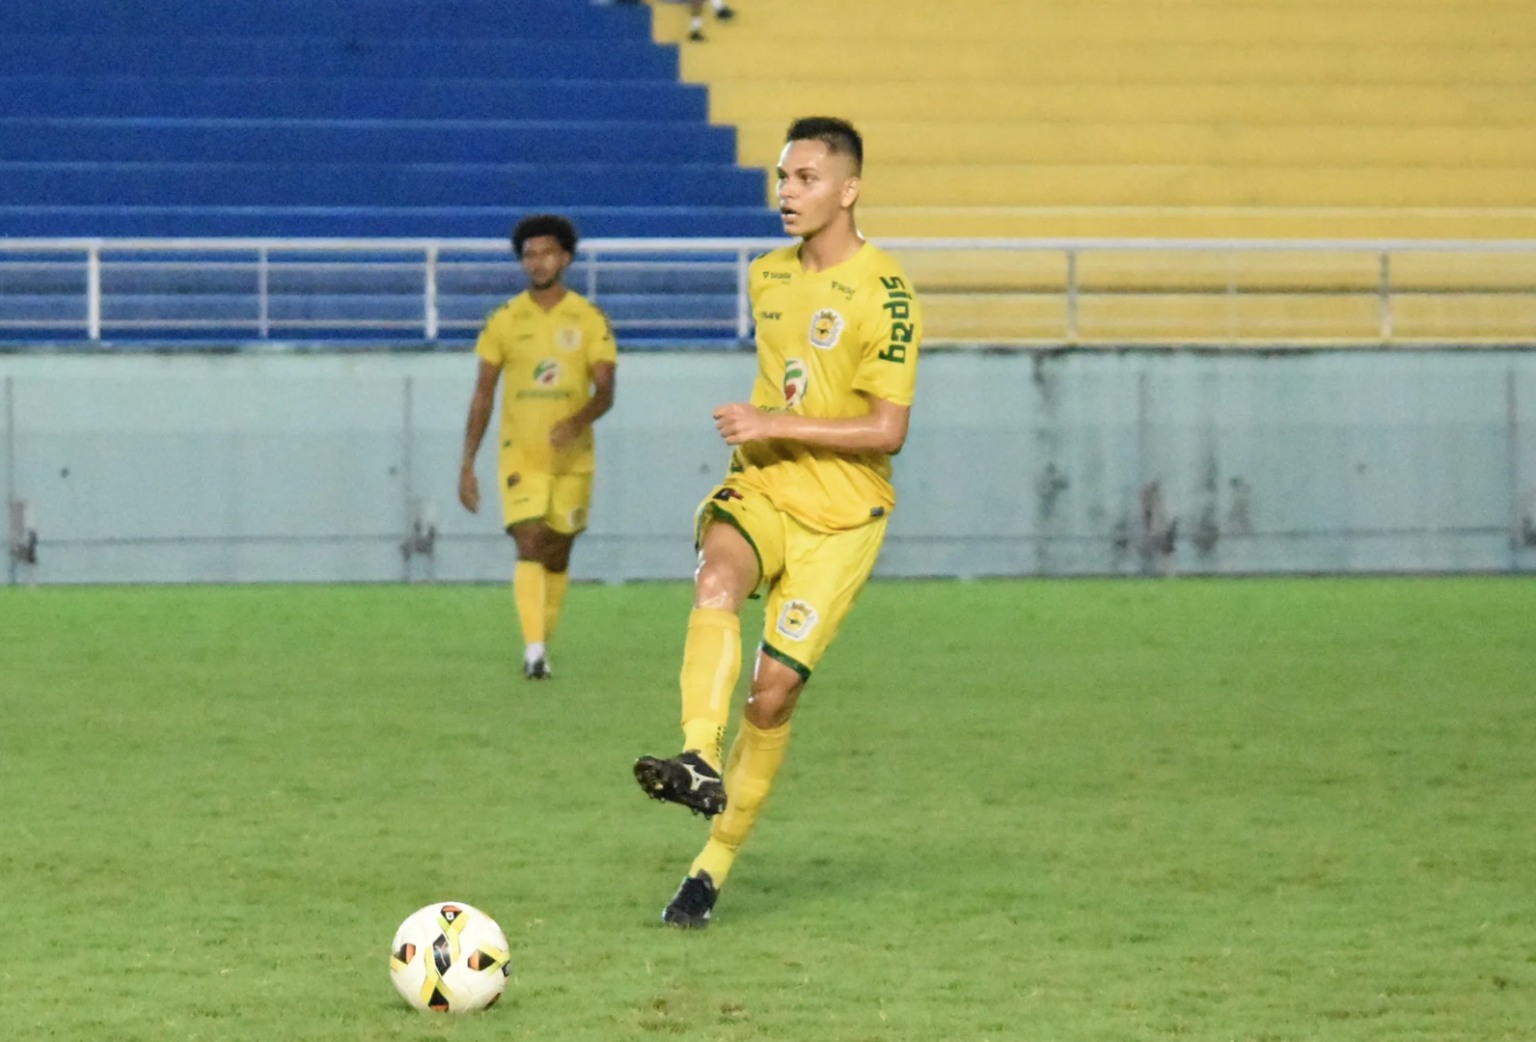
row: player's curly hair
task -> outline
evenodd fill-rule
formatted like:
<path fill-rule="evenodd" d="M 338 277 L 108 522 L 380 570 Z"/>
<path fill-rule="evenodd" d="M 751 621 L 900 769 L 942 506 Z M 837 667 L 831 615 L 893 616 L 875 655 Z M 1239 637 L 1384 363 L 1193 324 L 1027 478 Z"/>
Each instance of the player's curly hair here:
<path fill-rule="evenodd" d="M 785 139 L 786 143 L 802 140 L 813 140 L 825 144 L 830 153 L 847 155 L 851 158 L 855 175 L 861 174 L 863 157 L 863 142 L 860 134 L 849 121 L 834 117 L 816 116 L 797 119 L 789 127 Z"/>
<path fill-rule="evenodd" d="M 534 214 L 522 218 L 515 227 L 512 233 L 512 243 L 515 255 L 521 259 L 524 245 L 528 239 L 545 236 L 554 237 L 566 252 L 574 255 L 578 241 L 578 231 L 570 220 L 562 216 L 550 214 Z"/>

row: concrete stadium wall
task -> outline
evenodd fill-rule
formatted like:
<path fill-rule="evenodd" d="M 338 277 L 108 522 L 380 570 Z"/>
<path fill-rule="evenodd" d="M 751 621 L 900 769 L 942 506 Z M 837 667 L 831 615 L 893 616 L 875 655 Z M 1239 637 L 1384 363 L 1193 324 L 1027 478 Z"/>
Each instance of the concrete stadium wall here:
<path fill-rule="evenodd" d="M 1205 353 L 1167 352 L 931 353 L 924 358 L 911 439 L 896 468 L 900 498 L 879 575 L 1093 575 L 1536 570 L 1536 352 Z M 38 539 L 36 564 L 10 557 L 4 582 L 503 581 L 513 558 L 494 494 L 494 445 L 482 449 L 479 472 L 488 503 L 473 517 L 456 503 L 456 468 L 474 365 L 468 354 L 0 354 L 0 491 L 24 506 Z M 727 454 L 712 431 L 711 406 L 746 395 L 755 361 L 745 354 L 641 354 L 622 357 L 617 408 L 599 426 L 600 467 L 591 529 L 576 550 L 574 575 L 607 581 L 687 577 L 692 567 L 691 518 L 696 504 L 723 472 Z M 405 553 L 416 519 L 426 537 Z"/>

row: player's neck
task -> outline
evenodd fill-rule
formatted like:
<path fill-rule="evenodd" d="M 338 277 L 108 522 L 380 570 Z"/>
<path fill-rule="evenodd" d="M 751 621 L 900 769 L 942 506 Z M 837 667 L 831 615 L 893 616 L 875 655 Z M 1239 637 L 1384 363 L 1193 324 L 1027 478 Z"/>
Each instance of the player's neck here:
<path fill-rule="evenodd" d="M 859 252 L 865 242 L 850 215 L 835 222 L 803 240 L 799 250 L 799 257 L 803 270 L 809 273 L 820 272 L 837 266 L 849 260 Z"/>
<path fill-rule="evenodd" d="M 536 305 L 546 312 L 551 310 L 563 300 L 569 290 L 561 283 L 557 283 L 545 289 L 530 288 L 528 292 L 530 297 Z"/>

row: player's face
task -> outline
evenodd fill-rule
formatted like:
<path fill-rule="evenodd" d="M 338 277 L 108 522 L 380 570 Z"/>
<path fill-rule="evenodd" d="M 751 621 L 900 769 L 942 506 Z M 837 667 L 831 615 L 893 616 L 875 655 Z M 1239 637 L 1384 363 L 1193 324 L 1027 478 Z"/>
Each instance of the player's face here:
<path fill-rule="evenodd" d="M 531 288 L 537 290 L 546 290 L 558 285 L 566 269 L 573 259 L 554 236 L 535 236 L 524 241 L 520 262 Z"/>
<path fill-rule="evenodd" d="M 777 174 L 777 195 L 785 232 L 801 238 L 810 238 L 830 225 L 844 211 L 852 207 L 858 196 L 859 178 L 854 174 L 851 157 L 832 153 L 823 142 L 811 140 L 789 142 L 782 153 Z"/>

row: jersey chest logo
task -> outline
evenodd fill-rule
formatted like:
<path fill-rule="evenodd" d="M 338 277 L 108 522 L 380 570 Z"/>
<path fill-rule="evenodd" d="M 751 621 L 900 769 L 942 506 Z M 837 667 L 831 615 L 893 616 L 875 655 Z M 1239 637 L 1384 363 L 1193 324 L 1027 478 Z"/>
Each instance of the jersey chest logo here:
<path fill-rule="evenodd" d="M 839 312 L 830 308 L 824 308 L 817 311 L 812 317 L 809 330 L 809 338 L 812 345 L 821 350 L 830 350 L 836 346 L 845 327 L 845 320 Z"/>
<path fill-rule="evenodd" d="M 553 386 L 561 381 L 562 369 L 561 364 L 552 359 L 546 359 L 537 364 L 533 372 L 533 379 L 536 384 L 547 387 Z"/>
<path fill-rule="evenodd" d="M 563 327 L 557 331 L 556 342 L 563 351 L 572 351 L 581 347 L 583 340 L 583 334 L 581 329 L 576 327 Z"/>
<path fill-rule="evenodd" d="M 792 409 L 802 403 L 808 390 L 809 377 L 808 368 L 801 359 L 786 359 L 783 381 L 783 389 L 786 407 Z"/>

